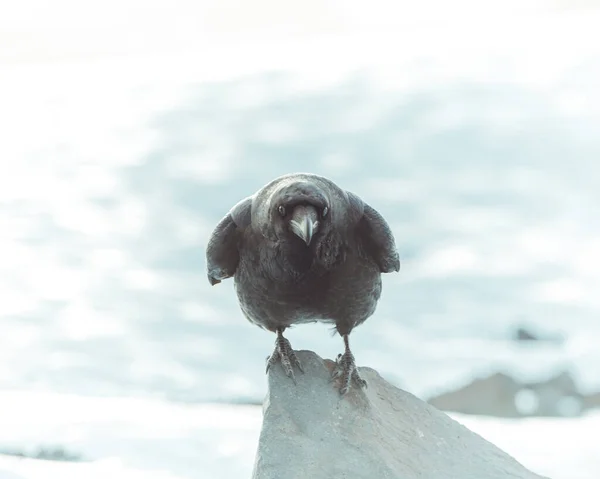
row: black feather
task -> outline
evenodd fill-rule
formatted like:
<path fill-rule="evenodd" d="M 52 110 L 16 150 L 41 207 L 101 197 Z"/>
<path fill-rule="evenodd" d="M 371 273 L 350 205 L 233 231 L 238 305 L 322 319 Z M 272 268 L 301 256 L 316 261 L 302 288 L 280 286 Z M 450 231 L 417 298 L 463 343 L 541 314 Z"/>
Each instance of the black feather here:
<path fill-rule="evenodd" d="M 239 241 L 244 230 L 250 223 L 251 198 L 246 198 L 235 205 L 217 225 L 209 238 L 206 254 L 207 262 L 207 274 L 209 282 L 213 285 L 220 283 L 224 279 L 234 276 L 239 262 Z"/>
<path fill-rule="evenodd" d="M 345 335 L 373 314 L 381 294 L 381 274 L 400 270 L 400 263 L 391 229 L 383 217 L 356 195 L 343 190 L 326 178 L 310 174 L 291 174 L 275 179 L 253 195 L 237 204 L 217 225 L 210 238 L 206 252 L 208 277 L 211 285 L 233 276 L 240 306 L 247 319 L 259 326 L 272 331 L 282 330 L 294 324 L 318 321 L 333 323 L 340 334 Z M 315 210 L 321 214 L 313 240 L 307 245 L 290 230 L 287 216 L 280 213 L 292 211 L 297 205 L 304 205 Z"/>

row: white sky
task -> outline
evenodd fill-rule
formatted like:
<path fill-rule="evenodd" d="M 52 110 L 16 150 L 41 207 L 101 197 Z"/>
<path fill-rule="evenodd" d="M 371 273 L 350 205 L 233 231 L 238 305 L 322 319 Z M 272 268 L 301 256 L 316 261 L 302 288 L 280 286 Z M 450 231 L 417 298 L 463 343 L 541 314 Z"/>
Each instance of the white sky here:
<path fill-rule="evenodd" d="M 366 7 L 364 2 L 357 0 L 305 0 L 301 2 L 274 0 L 257 0 L 250 2 L 239 0 L 200 1 L 188 0 L 107 0 L 100 2 L 83 2 L 79 0 L 22 0 L 18 2 L 5 3 L 0 16 L 0 29 L 7 31 L 41 31 L 77 28 L 94 29 L 130 28 L 134 24 L 139 27 L 157 27 L 162 24 L 180 21 L 190 26 L 194 23 L 204 30 L 212 32 L 263 29 L 277 25 L 290 26 L 302 31 L 353 29 L 387 27 L 392 28 L 407 21 L 437 18 L 448 19 L 448 15 L 459 17 L 492 17 L 553 10 L 567 5 L 571 8 L 582 5 L 599 5 L 598 0 L 508 0 L 501 2 L 483 2 L 476 0 L 457 0 L 450 2 L 439 0 L 371 0 Z"/>
<path fill-rule="evenodd" d="M 179 49 L 214 41 L 216 35 L 242 34 L 247 42 L 251 35 L 275 34 L 279 37 L 292 34 L 380 32 L 411 28 L 456 25 L 475 25 L 485 22 L 497 23 L 530 13 L 538 14 L 559 9 L 600 5 L 600 0 L 510 0 L 493 2 L 473 0 L 457 0 L 450 2 L 439 0 L 372 0 L 367 3 L 357 0 L 305 0 L 301 2 L 274 0 L 221 0 L 217 1 L 179 0 L 107 0 L 94 2 L 77 0 L 23 0 L 11 2 L 4 0 L 0 5 L 0 60 L 18 61 L 41 58 L 100 53 L 112 53 Z"/>

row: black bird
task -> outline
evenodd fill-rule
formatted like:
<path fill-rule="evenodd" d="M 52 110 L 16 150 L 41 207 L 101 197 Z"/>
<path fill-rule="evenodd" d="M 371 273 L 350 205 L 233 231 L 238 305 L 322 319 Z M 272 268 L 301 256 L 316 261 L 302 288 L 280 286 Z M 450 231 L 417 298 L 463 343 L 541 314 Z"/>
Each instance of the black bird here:
<path fill-rule="evenodd" d="M 295 381 L 293 367 L 303 370 L 289 342 L 283 335 L 285 329 L 295 324 L 319 321 L 333 324 L 344 340 L 345 352 L 339 355 L 332 380 L 341 376 L 341 395 L 348 391 L 352 380 L 362 388 L 367 384 L 359 375 L 349 344 L 349 333 L 373 314 L 382 291 L 381 274 L 400 270 L 400 261 L 391 230 L 382 216 L 354 194 L 343 190 L 327 178 L 311 174 L 297 173 L 282 176 L 269 183 L 253 195 L 237 203 L 215 228 L 209 240 L 206 253 L 208 278 L 212 286 L 232 276 L 241 309 L 250 322 L 277 334 L 275 350 L 267 360 L 267 370 L 279 361 L 290 378 Z"/>

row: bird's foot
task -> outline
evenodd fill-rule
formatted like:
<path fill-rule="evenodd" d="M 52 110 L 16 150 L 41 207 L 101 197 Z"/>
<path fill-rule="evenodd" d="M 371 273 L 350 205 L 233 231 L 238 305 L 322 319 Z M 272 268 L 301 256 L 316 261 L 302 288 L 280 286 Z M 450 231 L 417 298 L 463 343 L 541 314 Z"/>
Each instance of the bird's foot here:
<path fill-rule="evenodd" d="M 276 340 L 276 345 L 275 349 L 271 355 L 267 357 L 266 366 L 266 372 L 268 372 L 271 367 L 278 362 L 280 362 L 287 376 L 296 384 L 296 381 L 293 368 L 296 367 L 303 373 L 305 373 L 289 341 L 278 332 L 278 336 Z"/>
<path fill-rule="evenodd" d="M 367 388 L 367 381 L 362 378 L 359 373 L 355 363 L 354 356 L 348 348 L 345 353 L 338 355 L 336 360 L 337 368 L 332 372 L 331 380 L 333 381 L 341 377 L 341 381 L 340 394 L 343 396 L 349 391 L 352 381 L 361 388 Z"/>

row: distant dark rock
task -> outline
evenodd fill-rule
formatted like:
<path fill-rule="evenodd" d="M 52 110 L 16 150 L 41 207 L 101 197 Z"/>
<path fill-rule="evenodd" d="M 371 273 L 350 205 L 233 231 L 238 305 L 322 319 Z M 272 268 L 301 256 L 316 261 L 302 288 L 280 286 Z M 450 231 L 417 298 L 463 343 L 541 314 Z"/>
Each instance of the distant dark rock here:
<path fill-rule="evenodd" d="M 518 342 L 537 342 L 554 343 L 559 344 L 564 342 L 564 338 L 561 334 L 542 333 L 533 331 L 529 328 L 524 326 L 520 326 L 514 331 L 513 335 L 513 339 Z"/>
<path fill-rule="evenodd" d="M 546 380 L 530 383 L 524 383 L 520 392 L 515 401 L 519 408 L 519 397 L 523 397 L 524 394 L 528 394 L 532 398 L 530 411 L 522 406 L 520 408 L 522 415 L 533 416 L 556 416 L 560 417 L 580 415 L 583 410 L 583 397 L 578 388 L 570 372 L 564 371 L 559 374 Z"/>
<path fill-rule="evenodd" d="M 476 379 L 464 387 L 435 396 L 429 399 L 429 403 L 443 410 L 458 412 L 468 414 L 485 415 L 503 417 L 554 417 L 577 416 L 586 408 L 584 399 L 570 373 L 565 371 L 549 379 L 536 382 L 522 383 L 502 373 L 497 373 L 485 378 Z"/>
<path fill-rule="evenodd" d="M 587 395 L 584 396 L 582 401 L 584 409 L 593 409 L 600 408 L 600 391 L 598 392 Z"/>
<path fill-rule="evenodd" d="M 469 384 L 456 390 L 447 392 L 431 398 L 428 402 L 439 409 L 467 414 L 488 415 L 506 417 L 517 417 L 521 416 L 515 404 L 515 398 L 521 388 L 520 384 L 512 378 L 502 373 L 497 373 L 485 378 L 476 379 Z"/>
<path fill-rule="evenodd" d="M 522 327 L 520 327 L 516 330 L 515 335 L 515 339 L 518 341 L 536 341 L 540 339 L 537 336 L 526 329 Z"/>
<path fill-rule="evenodd" d="M 437 409 L 412 395 L 389 384 L 375 371 L 369 368 L 359 368 L 361 376 L 368 381 L 368 389 L 352 388 L 346 396 L 341 396 L 329 379 L 335 363 L 323 359 L 309 351 L 299 351 L 298 355 L 306 373 L 297 375 L 297 386 L 286 376 L 280 367 L 270 368 L 267 395 L 263 409 L 263 421 L 252 479 L 327 479 L 334 478 L 357 479 L 502 479 L 533 479 L 542 477 L 528 470 L 510 456 Z"/>

